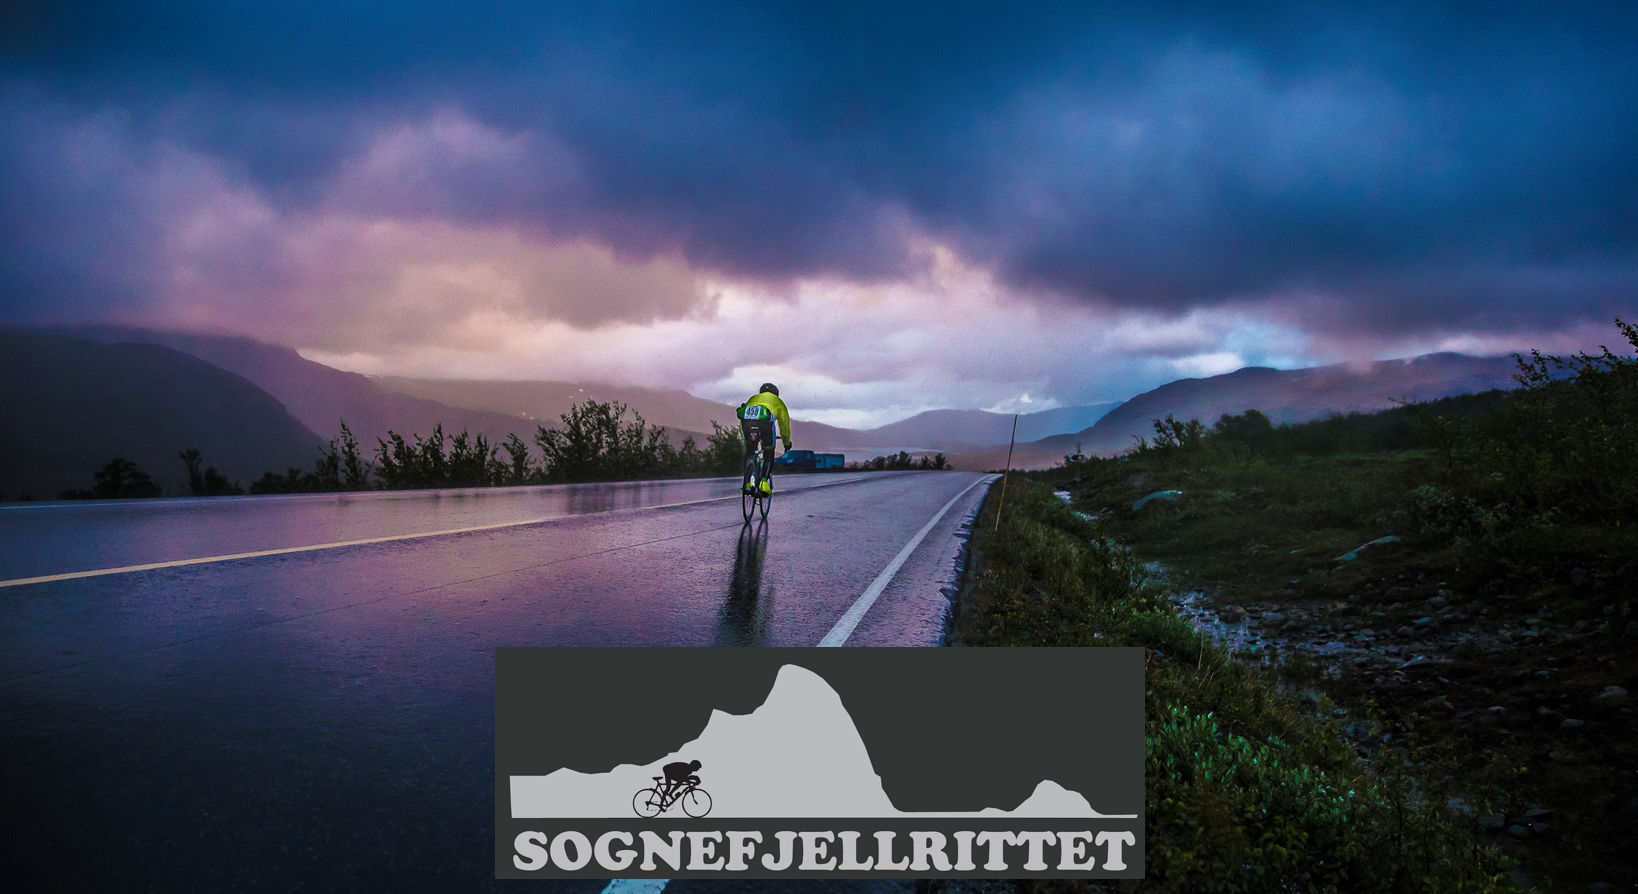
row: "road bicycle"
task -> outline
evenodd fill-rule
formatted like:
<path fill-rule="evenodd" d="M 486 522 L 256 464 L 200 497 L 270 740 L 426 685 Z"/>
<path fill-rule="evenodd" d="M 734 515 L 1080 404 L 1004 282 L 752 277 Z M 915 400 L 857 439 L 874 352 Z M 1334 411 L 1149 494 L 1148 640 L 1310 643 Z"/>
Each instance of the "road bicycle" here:
<path fill-rule="evenodd" d="M 772 500 L 771 484 L 773 475 L 772 462 L 765 457 L 760 441 L 760 435 L 752 428 L 748 433 L 750 455 L 746 458 L 742 486 L 742 511 L 745 523 L 749 524 L 754 516 L 759 513 L 762 519 L 766 519 Z M 762 493 L 761 484 L 765 479 L 770 486 L 769 493 Z"/>
<path fill-rule="evenodd" d="M 653 818 L 680 802 L 685 815 L 699 819 L 709 813 L 712 804 L 710 795 L 695 782 L 690 782 L 673 790 L 668 794 L 662 794 L 660 787 L 664 777 L 652 777 L 657 786 L 640 790 L 633 796 L 633 809 L 640 817 Z"/>

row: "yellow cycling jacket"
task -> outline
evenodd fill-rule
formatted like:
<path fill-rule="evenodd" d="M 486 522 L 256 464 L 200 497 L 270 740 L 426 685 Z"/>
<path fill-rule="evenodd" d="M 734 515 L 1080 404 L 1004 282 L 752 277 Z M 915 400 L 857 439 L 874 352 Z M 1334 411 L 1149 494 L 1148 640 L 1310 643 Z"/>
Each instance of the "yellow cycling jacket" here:
<path fill-rule="evenodd" d="M 778 432 L 784 442 L 786 451 L 791 449 L 791 435 L 790 422 L 787 407 L 779 397 L 769 392 L 761 392 L 747 400 L 739 409 L 738 414 L 742 419 L 744 407 L 753 405 L 765 407 L 772 413 L 778 425 Z"/>

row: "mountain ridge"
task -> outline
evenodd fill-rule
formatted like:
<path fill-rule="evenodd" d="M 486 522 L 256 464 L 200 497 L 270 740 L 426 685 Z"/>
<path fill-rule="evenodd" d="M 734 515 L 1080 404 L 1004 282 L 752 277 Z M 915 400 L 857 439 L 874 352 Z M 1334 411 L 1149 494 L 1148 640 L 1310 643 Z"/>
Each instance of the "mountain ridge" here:
<path fill-rule="evenodd" d="M 672 761 L 701 760 L 701 786 L 711 794 L 713 818 L 780 817 L 805 818 L 1009 816 L 1039 818 L 1100 816 L 1083 796 L 1051 780 L 1040 779 L 1021 803 L 1010 809 L 987 807 L 974 811 L 900 811 L 888 796 L 853 720 L 835 690 L 817 673 L 795 664 L 783 664 L 761 705 L 741 716 L 713 708 L 703 730 L 691 740 L 643 764 L 620 764 L 601 774 L 563 769 L 541 776 L 511 776 L 510 784 L 512 817 L 630 817 L 632 795 L 652 785 L 658 767 Z M 803 770 L 823 779 L 822 784 L 808 785 Z"/>
<path fill-rule="evenodd" d="M 1055 465 L 1078 449 L 1089 454 L 1110 455 L 1133 448 L 1138 437 L 1153 437 L 1152 421 L 1170 414 L 1181 421 L 1196 418 L 1209 425 L 1223 415 L 1258 409 L 1277 425 L 1298 423 L 1356 412 L 1372 412 L 1393 407 L 1400 401 L 1420 402 L 1458 394 L 1516 387 L 1513 357 L 1477 357 L 1448 351 L 1414 357 L 1283 370 L 1266 367 L 1246 367 L 1216 376 L 1178 379 L 1137 395 L 1108 412 L 1093 425 L 1076 433 L 1057 435 L 1018 445 L 1013 464 L 1023 469 Z M 958 468 L 998 468 L 1005 463 L 1005 451 L 990 450 L 951 457 Z"/>
<path fill-rule="evenodd" d="M 154 478 L 169 495 L 185 492 L 186 473 L 177 452 L 199 448 L 205 465 L 246 486 L 264 471 L 312 467 L 325 440 L 297 420 L 278 400 L 248 380 L 185 352 L 154 344 L 108 344 L 48 333 L 0 330 L 0 379 L 8 383 L 7 399 L 0 403 L 0 429 L 8 433 L 0 466 L 0 495 L 50 498 L 67 489 L 90 489 L 95 472 L 112 458 L 123 457 Z"/>

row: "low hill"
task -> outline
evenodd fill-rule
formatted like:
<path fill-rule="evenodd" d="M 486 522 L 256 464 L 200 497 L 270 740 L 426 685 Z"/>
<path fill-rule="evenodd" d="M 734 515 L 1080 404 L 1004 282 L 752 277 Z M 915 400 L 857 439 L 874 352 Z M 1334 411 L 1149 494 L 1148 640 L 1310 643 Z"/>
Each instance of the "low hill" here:
<path fill-rule="evenodd" d="M 1132 448 L 1136 437 L 1152 438 L 1152 421 L 1170 414 L 1181 420 L 1197 418 L 1209 424 L 1223 415 L 1257 408 L 1277 424 L 1302 422 L 1355 412 L 1370 412 L 1389 408 L 1401 401 L 1421 402 L 1454 395 L 1515 387 L 1516 364 L 1511 357 L 1474 357 L 1450 352 L 1361 364 L 1340 364 L 1294 370 L 1249 367 L 1218 376 L 1177 380 L 1126 401 L 1085 430 L 1020 444 L 1013 459 L 1015 468 L 1042 468 L 1057 464 L 1079 447 L 1088 454 L 1111 455 Z M 958 468 L 998 468 L 1005 464 L 1005 451 L 991 449 L 952 457 Z"/>
<path fill-rule="evenodd" d="M 1007 444 L 1012 437 L 1013 415 L 979 410 L 956 410 L 946 409 L 923 412 L 904 420 L 858 433 L 872 443 L 905 445 L 904 449 L 953 450 L 990 447 Z M 1022 442 L 1080 430 L 1094 424 L 1120 403 L 1109 402 L 1095 405 L 1068 407 L 1018 415 L 1017 438 Z"/>
<path fill-rule="evenodd" d="M 0 332 L 0 379 L 9 384 L 0 408 L 0 497 L 52 498 L 65 489 L 90 489 L 95 472 L 112 457 L 124 457 L 152 476 L 170 495 L 185 493 L 185 470 L 176 454 L 191 447 L 200 450 L 205 464 L 246 485 L 265 471 L 312 467 L 324 440 L 291 415 L 277 399 L 240 376 L 182 352 L 153 344 L 107 344 L 45 333 Z"/>
<path fill-rule="evenodd" d="M 679 391 L 626 386 L 611 386 L 551 381 L 501 381 L 449 380 L 378 376 L 370 379 L 389 392 L 434 401 L 443 405 L 481 411 L 553 426 L 575 405 L 588 400 L 621 403 L 640 413 L 651 424 L 694 433 L 711 432 L 713 421 L 726 426 L 735 423 L 734 408 Z"/>
<path fill-rule="evenodd" d="M 441 422 L 447 434 L 466 429 L 497 442 L 513 431 L 528 439 L 534 433 L 536 422 L 519 414 L 509 414 L 456 406 L 389 390 L 365 375 L 338 370 L 303 358 L 293 349 L 267 344 L 248 338 L 108 327 L 89 327 L 66 331 L 99 341 L 143 342 L 163 345 L 206 361 L 244 377 L 282 402 L 301 423 L 327 439 L 335 436 L 343 419 L 367 450 L 373 450 L 377 438 L 384 438 L 390 429 L 402 434 L 429 434 Z"/>

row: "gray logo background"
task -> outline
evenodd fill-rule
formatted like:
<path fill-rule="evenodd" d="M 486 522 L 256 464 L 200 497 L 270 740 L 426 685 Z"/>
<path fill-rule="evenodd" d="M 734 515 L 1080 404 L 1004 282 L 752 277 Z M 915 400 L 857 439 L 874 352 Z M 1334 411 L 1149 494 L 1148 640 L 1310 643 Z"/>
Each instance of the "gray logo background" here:
<path fill-rule="evenodd" d="M 1078 792 L 1102 812 L 1141 815 L 1143 810 L 1143 657 L 1141 649 L 755 649 L 511 648 L 496 650 L 496 780 L 497 866 L 505 870 L 513 850 L 509 831 L 529 824 L 509 818 L 510 776 L 548 774 L 561 768 L 600 774 L 620 764 L 650 764 L 702 733 L 714 709 L 744 715 L 758 708 L 768 696 L 780 666 L 794 664 L 819 674 L 840 696 L 895 807 L 905 811 L 967 811 L 1021 804 L 1044 778 Z M 702 768 L 703 786 L 710 789 L 710 768 Z"/>

